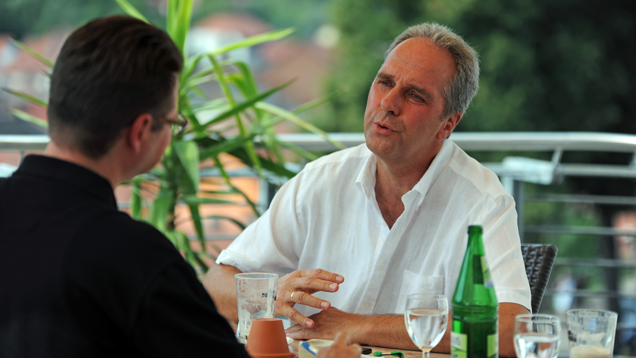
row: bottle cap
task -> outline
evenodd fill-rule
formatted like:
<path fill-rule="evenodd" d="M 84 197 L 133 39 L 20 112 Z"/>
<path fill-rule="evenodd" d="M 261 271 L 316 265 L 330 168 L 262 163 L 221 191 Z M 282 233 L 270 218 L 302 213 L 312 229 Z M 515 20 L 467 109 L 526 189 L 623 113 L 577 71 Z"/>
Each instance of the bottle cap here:
<path fill-rule="evenodd" d="M 479 225 L 472 225 L 468 226 L 468 233 L 477 233 L 481 234 L 482 232 L 482 227 Z"/>

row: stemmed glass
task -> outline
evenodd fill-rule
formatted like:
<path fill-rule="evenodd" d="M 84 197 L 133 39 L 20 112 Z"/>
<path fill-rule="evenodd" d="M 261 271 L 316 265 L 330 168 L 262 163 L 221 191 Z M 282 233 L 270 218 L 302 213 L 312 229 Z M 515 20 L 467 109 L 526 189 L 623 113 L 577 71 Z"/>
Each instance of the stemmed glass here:
<path fill-rule="evenodd" d="M 514 340 L 515 350 L 519 358 L 527 358 L 531 357 L 544 358 L 556 358 L 558 354 L 561 328 L 559 319 L 557 316 L 541 314 L 526 314 L 515 317 Z"/>
<path fill-rule="evenodd" d="M 445 295 L 417 294 L 407 295 L 406 305 L 404 314 L 406 327 L 411 339 L 418 348 L 422 350 L 423 354 L 423 358 L 430 358 L 430 352 L 440 341 L 444 335 L 447 327 L 448 315 L 448 304 Z"/>

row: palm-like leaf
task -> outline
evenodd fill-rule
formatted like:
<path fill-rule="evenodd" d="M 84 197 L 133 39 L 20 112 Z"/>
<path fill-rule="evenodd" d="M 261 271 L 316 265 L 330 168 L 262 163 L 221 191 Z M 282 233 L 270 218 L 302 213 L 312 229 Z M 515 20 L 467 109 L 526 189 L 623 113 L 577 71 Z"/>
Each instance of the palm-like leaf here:
<path fill-rule="evenodd" d="M 265 102 L 271 96 L 292 83 L 286 82 L 271 89 L 260 92 L 249 66 L 243 62 L 230 59 L 219 60 L 219 56 L 240 48 L 253 46 L 283 38 L 292 33 L 293 29 L 278 30 L 247 38 L 200 55 L 185 57 L 185 43 L 191 20 L 193 0 L 169 0 L 167 4 L 166 30 L 186 59 L 179 81 L 178 110 L 187 116 L 192 125 L 185 135 L 175 137 L 162 158 L 162 166 L 154 169 L 151 173 L 134 178 L 130 183 L 132 193 L 130 205 L 131 214 L 134 218 L 147 221 L 163 232 L 184 255 L 187 261 L 201 272 L 208 268 L 202 258 L 214 257 L 206 252 L 206 241 L 203 220 L 228 220 L 243 229 L 246 225 L 228 216 L 201 216 L 201 205 L 234 204 L 246 203 L 256 215 L 260 214 L 255 203 L 243 192 L 234 186 L 219 157 L 223 155 L 231 155 L 253 169 L 263 179 L 266 172 L 282 178 L 289 178 L 296 174 L 286 167 L 282 153 L 283 148 L 290 149 L 307 159 L 315 159 L 314 155 L 276 138 L 274 126 L 284 120 L 290 121 L 304 129 L 321 135 L 328 139 L 324 132 L 300 119 L 297 114 L 327 101 L 330 96 L 307 103 L 291 112 Z M 200 190 L 200 162 L 212 159 L 228 190 Z M 194 251 L 187 236 L 175 228 L 176 206 L 183 204 L 188 208 L 197 239 L 201 245 L 202 252 Z M 148 22 L 144 16 L 126 0 L 115 0 L 126 14 Z M 48 67 L 53 67 L 54 63 L 27 46 L 14 40 L 15 44 Z M 46 107 L 47 103 L 26 93 L 8 89 L 3 90 L 36 105 Z M 209 98 L 201 86 L 217 83 L 225 95 L 221 98 Z M 46 121 L 14 108 L 11 113 L 24 120 L 46 126 Z M 147 181 L 153 181 L 158 189 L 150 204 L 144 202 L 142 193 L 148 186 Z M 218 112 L 211 119 L 200 121 L 199 115 L 212 110 Z M 256 150 L 255 141 L 256 137 L 265 150 L 265 154 L 261 154 Z M 201 97 L 203 101 L 195 101 L 191 94 Z M 228 198 L 239 195 L 240 200 Z"/>

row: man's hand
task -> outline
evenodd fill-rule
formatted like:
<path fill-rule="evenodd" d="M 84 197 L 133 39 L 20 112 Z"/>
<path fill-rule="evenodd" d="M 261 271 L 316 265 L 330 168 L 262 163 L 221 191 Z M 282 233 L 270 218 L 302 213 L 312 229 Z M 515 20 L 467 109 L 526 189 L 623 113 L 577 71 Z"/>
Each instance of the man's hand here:
<path fill-rule="evenodd" d="M 276 315 L 285 315 L 295 322 L 306 327 L 314 327 L 314 321 L 301 314 L 294 307 L 297 303 L 325 310 L 331 307 L 330 302 L 312 296 L 313 293 L 321 291 L 328 292 L 335 292 L 339 289 L 339 285 L 344 281 L 344 277 L 321 269 L 315 269 L 311 270 L 298 270 L 279 278 L 276 303 Z"/>
<path fill-rule="evenodd" d="M 299 325 L 295 325 L 287 329 L 286 334 L 290 337 L 296 339 L 325 339 L 332 340 L 341 331 L 345 331 L 350 334 L 349 340 L 354 343 L 417 350 L 417 348 L 412 342 L 406 330 L 403 315 L 361 315 L 348 313 L 333 307 L 311 316 L 315 323 L 314 327 L 309 328 Z"/>
<path fill-rule="evenodd" d="M 360 357 L 361 353 L 361 347 L 356 344 L 351 345 L 348 333 L 342 332 L 337 335 L 334 343 L 330 346 L 319 350 L 316 358 L 356 358 Z"/>
<path fill-rule="evenodd" d="M 286 332 L 288 336 L 294 339 L 323 339 L 332 340 L 336 337 L 338 333 L 344 329 L 351 334 L 359 334 L 365 322 L 364 320 L 366 316 L 358 315 L 345 312 L 333 307 L 310 316 L 314 323 L 313 327 L 305 327 L 301 325 L 294 325 L 288 328 Z M 353 336 L 348 337 L 353 342 L 359 343 L 360 341 Z"/>

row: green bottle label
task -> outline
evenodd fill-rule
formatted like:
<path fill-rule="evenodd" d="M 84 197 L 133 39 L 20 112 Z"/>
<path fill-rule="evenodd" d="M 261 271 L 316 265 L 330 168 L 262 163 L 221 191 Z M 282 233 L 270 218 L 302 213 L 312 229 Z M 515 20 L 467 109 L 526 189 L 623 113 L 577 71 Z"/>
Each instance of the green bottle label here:
<path fill-rule="evenodd" d="M 498 333 L 490 335 L 487 338 L 487 351 L 488 357 L 494 357 L 496 358 L 498 354 Z"/>
<path fill-rule="evenodd" d="M 466 334 L 455 332 L 451 332 L 451 357 L 456 358 L 467 358 L 467 338 Z"/>

